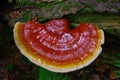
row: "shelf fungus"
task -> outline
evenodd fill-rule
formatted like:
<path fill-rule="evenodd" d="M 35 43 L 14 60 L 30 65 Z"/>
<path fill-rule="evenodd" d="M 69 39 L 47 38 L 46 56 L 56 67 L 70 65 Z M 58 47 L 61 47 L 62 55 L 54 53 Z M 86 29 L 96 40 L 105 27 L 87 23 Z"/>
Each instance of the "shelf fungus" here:
<path fill-rule="evenodd" d="M 64 18 L 59 18 L 61 19 L 53 19 L 43 24 L 44 23 L 41 23 L 33 21 L 29 21 L 25 23 L 19 22 L 16 23 L 14 29 L 14 36 L 15 42 L 21 53 L 34 63 L 47 69 L 51 71 L 64 73 L 77 70 L 87 66 L 95 60 L 98 56 L 102 50 L 101 46 L 104 42 L 104 34 L 102 30 L 95 26 L 96 25 L 86 23 L 82 23 L 77 27 L 74 29 L 70 29 L 69 27 L 70 25 L 68 20 Z"/>

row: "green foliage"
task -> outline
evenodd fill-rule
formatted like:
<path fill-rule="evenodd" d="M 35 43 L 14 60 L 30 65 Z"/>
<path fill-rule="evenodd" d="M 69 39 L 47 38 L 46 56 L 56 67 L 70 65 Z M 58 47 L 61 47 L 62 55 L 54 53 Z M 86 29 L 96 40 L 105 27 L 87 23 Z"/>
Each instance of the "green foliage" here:
<path fill-rule="evenodd" d="M 116 48 L 118 49 L 111 50 L 108 55 L 108 53 L 104 53 L 101 55 L 101 59 L 102 65 L 103 63 L 107 64 L 112 65 L 110 66 L 114 67 L 114 72 L 116 73 L 116 77 L 119 78 L 120 78 L 120 48 Z M 111 53 L 110 54 L 110 52 L 111 52 Z M 111 54 L 112 53 L 114 54 Z M 103 60 L 104 60 L 104 61 L 103 62 Z"/>
<path fill-rule="evenodd" d="M 20 7 L 24 7 L 25 6 L 27 2 L 30 2 L 27 0 L 16 0 L 16 1 Z"/>
<path fill-rule="evenodd" d="M 118 68 L 115 70 L 117 78 L 120 78 L 120 60 L 119 56 L 120 58 L 120 53 L 119 53 L 115 56 L 119 58 L 114 61 L 115 62 L 114 65 L 115 66 Z"/>
<path fill-rule="evenodd" d="M 58 73 L 52 72 L 40 67 L 39 70 L 39 80 L 68 80 L 68 78 L 65 74 L 61 73 Z"/>
<path fill-rule="evenodd" d="M 25 22 L 26 22 L 32 19 L 32 17 L 33 19 L 35 15 L 31 15 L 35 13 L 33 12 L 32 12 L 29 10 L 28 10 L 26 11 L 25 12 L 21 14 L 24 19 L 20 18 L 20 21 Z"/>
<path fill-rule="evenodd" d="M 116 71 L 115 70 L 117 78 L 120 78 L 120 70 Z M 119 67 L 119 69 L 120 69 L 120 68 Z"/>
<path fill-rule="evenodd" d="M 84 7 L 83 12 L 94 12 L 95 11 L 94 8 L 95 6 L 91 3 L 86 3 L 84 4 L 85 8 Z"/>

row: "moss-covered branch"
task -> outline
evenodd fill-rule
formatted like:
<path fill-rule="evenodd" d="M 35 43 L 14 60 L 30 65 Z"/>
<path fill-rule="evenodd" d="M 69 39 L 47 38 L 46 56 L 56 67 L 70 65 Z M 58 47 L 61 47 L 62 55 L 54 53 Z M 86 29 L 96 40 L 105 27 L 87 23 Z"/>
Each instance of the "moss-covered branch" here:
<path fill-rule="evenodd" d="M 116 13 L 120 13 L 120 2 L 117 0 L 110 0 L 112 1 L 104 0 L 93 0 L 95 1 L 91 0 L 73 0 L 75 1 L 71 0 L 16 0 L 17 6 L 16 4 L 17 8 L 18 9 L 15 9 L 15 11 L 10 13 L 9 18 L 9 19 L 13 19 L 15 21 L 26 21 L 31 19 L 35 17 L 36 15 L 39 19 L 39 21 L 42 21 L 48 19 L 55 18 L 59 18 L 65 16 L 63 15 L 73 14 L 79 11 L 82 12 L 101 12 Z M 15 15 L 16 10 L 18 12 L 18 15 Z M 12 17 L 15 16 L 14 18 Z"/>

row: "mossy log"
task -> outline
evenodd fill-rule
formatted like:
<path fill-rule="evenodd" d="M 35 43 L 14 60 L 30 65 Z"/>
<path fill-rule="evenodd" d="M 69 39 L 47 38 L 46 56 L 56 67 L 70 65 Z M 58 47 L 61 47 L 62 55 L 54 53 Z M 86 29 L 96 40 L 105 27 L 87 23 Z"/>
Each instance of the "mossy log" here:
<path fill-rule="evenodd" d="M 41 22 L 43 22 L 50 19 L 54 18 L 58 18 L 65 17 L 69 19 L 73 26 L 74 25 L 78 24 L 82 22 L 87 22 L 96 24 L 99 27 L 105 30 L 114 34 L 114 32 L 118 34 L 119 33 L 120 35 L 120 15 L 119 17 L 120 11 L 120 1 L 118 0 L 73 0 L 75 1 L 71 0 L 16 0 L 17 6 L 12 13 L 11 11 L 9 15 L 7 15 L 7 18 L 11 26 L 12 26 L 18 21 L 25 22 L 34 18 L 34 17 L 38 17 L 38 21 Z"/>
<path fill-rule="evenodd" d="M 73 0 L 75 1 L 71 0 L 18 0 L 14 1 L 17 3 L 17 9 L 16 7 L 15 11 L 17 10 L 19 13 L 19 15 L 15 16 L 20 19 L 30 18 L 28 19 L 35 17 L 33 16 L 37 16 L 42 19 L 39 20 L 41 20 L 54 18 L 58 18 L 64 16 L 64 15 L 73 14 L 79 11 L 82 12 L 100 12 L 115 13 L 120 13 L 120 1 L 118 0 Z M 26 14 L 26 18 L 25 16 Z M 11 14 L 12 16 L 12 13 Z"/>

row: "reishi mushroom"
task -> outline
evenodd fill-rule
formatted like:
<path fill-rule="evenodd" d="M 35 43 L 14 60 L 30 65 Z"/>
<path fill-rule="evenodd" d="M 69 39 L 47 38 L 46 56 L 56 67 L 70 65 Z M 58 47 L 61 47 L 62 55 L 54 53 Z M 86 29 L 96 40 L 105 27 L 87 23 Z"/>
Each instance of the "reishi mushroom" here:
<path fill-rule="evenodd" d="M 101 46 L 104 42 L 104 35 L 103 31 L 94 25 L 90 23 L 91 24 L 85 23 L 81 23 L 78 27 L 74 29 L 70 29 L 69 27 L 70 25 L 68 20 L 64 18 L 59 18 L 61 19 L 53 19 L 44 24 L 42 23 L 37 22 L 33 21 L 29 21 L 25 23 L 19 22 L 16 23 L 14 29 L 14 36 L 15 42 L 21 53 L 34 63 L 51 71 L 64 73 L 77 70 L 87 66 L 95 60 L 101 52 L 102 50 Z"/>

